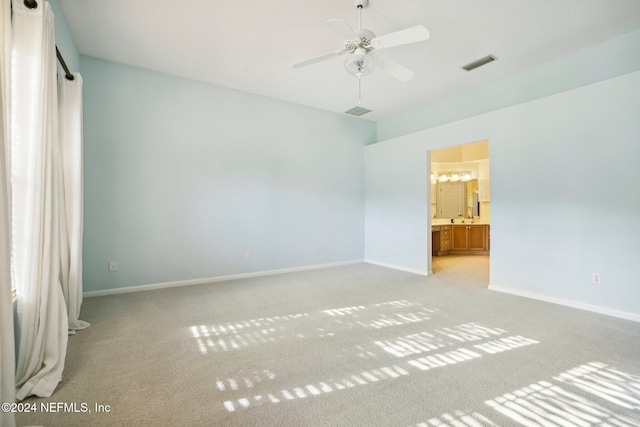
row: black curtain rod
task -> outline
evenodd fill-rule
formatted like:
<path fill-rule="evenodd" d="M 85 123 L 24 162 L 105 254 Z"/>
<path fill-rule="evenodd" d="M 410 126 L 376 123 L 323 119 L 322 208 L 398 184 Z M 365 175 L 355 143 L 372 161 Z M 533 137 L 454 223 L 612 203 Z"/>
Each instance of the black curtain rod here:
<path fill-rule="evenodd" d="M 56 47 L 56 52 L 57 58 L 64 70 L 66 79 L 71 81 L 75 80 L 73 75 L 68 68 L 57 46 Z"/>
<path fill-rule="evenodd" d="M 56 54 L 57 58 L 64 70 L 66 79 L 71 81 L 75 80 L 73 75 L 68 68 L 56 44 Z M 35 9 L 38 5 L 36 0 L 24 0 L 24 4 L 27 8 L 31 9 Z"/>

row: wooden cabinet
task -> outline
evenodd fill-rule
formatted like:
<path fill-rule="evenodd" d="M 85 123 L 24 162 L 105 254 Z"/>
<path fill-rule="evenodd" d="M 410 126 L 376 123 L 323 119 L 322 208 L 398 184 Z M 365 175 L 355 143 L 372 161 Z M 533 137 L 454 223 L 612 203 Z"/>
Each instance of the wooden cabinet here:
<path fill-rule="evenodd" d="M 483 251 L 487 250 L 486 227 L 485 225 L 471 225 L 461 224 L 452 226 L 451 250 L 472 251 Z"/>
<path fill-rule="evenodd" d="M 455 226 L 452 232 L 453 238 L 452 249 L 457 250 L 468 250 L 468 226 Z"/>
<path fill-rule="evenodd" d="M 432 255 L 435 256 L 447 255 L 449 253 L 451 240 L 451 225 L 443 225 L 439 226 L 432 226 Z"/>
<path fill-rule="evenodd" d="M 472 254 L 477 255 L 489 255 L 489 225 L 481 224 L 451 224 L 453 225 L 440 226 L 438 255 Z"/>
<path fill-rule="evenodd" d="M 440 242 L 439 255 L 447 254 L 450 249 L 451 225 L 441 225 L 440 228 Z"/>
<path fill-rule="evenodd" d="M 482 225 L 470 225 L 469 230 L 468 249 L 471 250 L 484 251 L 488 250 L 488 226 Z"/>

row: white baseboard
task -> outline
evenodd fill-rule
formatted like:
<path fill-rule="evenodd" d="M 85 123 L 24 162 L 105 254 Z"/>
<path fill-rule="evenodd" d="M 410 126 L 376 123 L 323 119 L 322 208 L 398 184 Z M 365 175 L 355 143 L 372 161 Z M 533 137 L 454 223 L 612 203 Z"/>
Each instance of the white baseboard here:
<path fill-rule="evenodd" d="M 426 276 L 430 274 L 434 274 L 431 272 L 423 271 L 415 269 L 412 269 L 392 264 L 375 261 L 373 260 L 365 259 L 364 262 L 371 264 L 389 268 L 403 271 L 424 276 Z"/>
<path fill-rule="evenodd" d="M 82 293 L 84 297 L 93 297 L 117 294 L 152 290 L 203 284 L 225 281 L 265 276 L 319 269 L 343 266 L 366 262 L 360 258 L 359 260 L 353 260 L 323 264 L 319 264 L 281 269 L 221 276 L 207 278 L 177 281 L 117 288 L 97 291 L 91 291 Z"/>
<path fill-rule="evenodd" d="M 640 314 L 631 313 L 599 306 L 592 305 L 575 301 L 550 296 L 517 289 L 493 285 L 489 285 L 488 289 L 494 291 L 505 293 L 528 298 L 539 300 L 565 306 L 607 315 L 637 322 L 640 322 Z"/>

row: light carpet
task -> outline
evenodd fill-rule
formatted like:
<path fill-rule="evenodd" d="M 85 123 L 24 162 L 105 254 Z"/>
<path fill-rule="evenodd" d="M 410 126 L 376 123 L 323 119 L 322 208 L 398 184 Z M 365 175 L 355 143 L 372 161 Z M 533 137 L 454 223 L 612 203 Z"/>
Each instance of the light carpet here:
<path fill-rule="evenodd" d="M 18 414 L 18 425 L 69 426 L 437 426 L 640 426 L 640 324 L 633 322 L 487 290 L 489 257 L 434 257 L 434 276 L 425 277 L 365 264 L 185 287 L 85 299 L 81 315 L 92 327 L 70 338 L 64 379 L 51 399 L 31 398 L 28 403 L 53 405 L 60 412 Z"/>

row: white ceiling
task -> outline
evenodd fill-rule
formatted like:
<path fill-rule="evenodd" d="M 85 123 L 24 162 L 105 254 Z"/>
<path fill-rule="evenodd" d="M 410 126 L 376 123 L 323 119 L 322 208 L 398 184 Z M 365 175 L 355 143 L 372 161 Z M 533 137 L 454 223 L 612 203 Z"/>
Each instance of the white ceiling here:
<path fill-rule="evenodd" d="M 290 67 L 293 63 L 342 49 L 343 39 L 324 24 L 327 19 L 343 18 L 354 28 L 358 28 L 358 13 L 352 0 L 72 0 L 60 0 L 78 48 L 83 54 L 336 112 L 343 112 L 358 104 L 357 79 L 344 72 L 344 56 L 295 70 Z M 636 29 L 640 27 L 640 0 L 372 0 L 362 13 L 362 26 L 380 35 L 421 24 L 430 30 L 431 40 L 385 50 L 385 55 L 415 72 L 415 78 L 403 84 L 379 69 L 362 79 L 362 106 L 374 110 L 362 118 L 377 120 L 448 97 Z M 499 60 L 471 72 L 466 72 L 460 67 L 489 54 L 495 55 Z"/>

